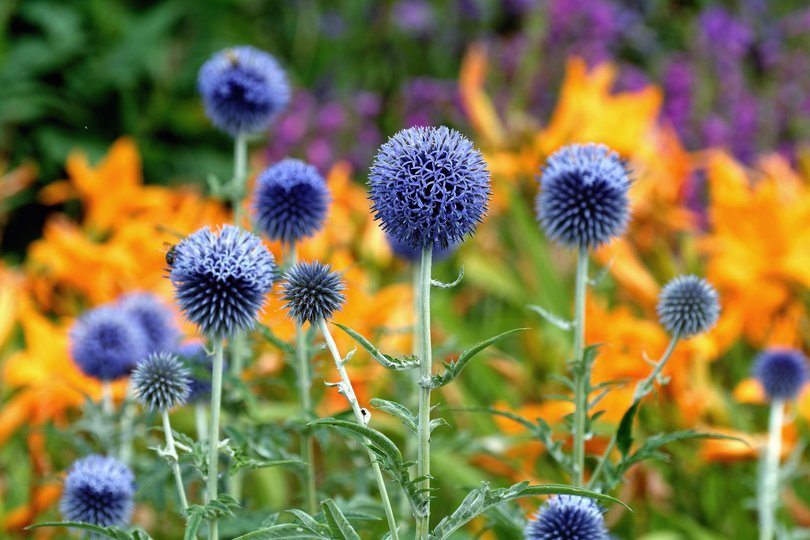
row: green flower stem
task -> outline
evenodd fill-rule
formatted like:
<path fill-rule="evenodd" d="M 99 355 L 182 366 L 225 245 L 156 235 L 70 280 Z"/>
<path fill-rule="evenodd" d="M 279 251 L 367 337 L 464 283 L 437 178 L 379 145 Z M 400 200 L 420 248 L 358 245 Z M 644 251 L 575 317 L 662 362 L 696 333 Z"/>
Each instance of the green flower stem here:
<path fill-rule="evenodd" d="M 207 441 L 207 416 L 204 404 L 200 403 L 196 403 L 194 406 L 195 424 L 198 439 L 201 443 Z"/>
<path fill-rule="evenodd" d="M 342 359 L 325 320 L 321 319 L 319 323 L 319 327 L 325 339 L 341 378 L 341 391 L 350 404 L 357 423 L 366 426 L 369 419 L 364 415 L 356 397 L 355 393 Z M 369 449 L 368 452 L 369 456 L 387 518 L 392 540 L 398 540 L 398 530 L 382 472 L 376 457 Z M 370 414 L 366 410 L 366 415 Z"/>
<path fill-rule="evenodd" d="M 114 407 L 112 394 L 112 390 L 110 382 L 105 380 L 106 381 L 102 381 L 102 398 L 101 400 L 102 410 L 109 420 L 114 412 Z"/>
<path fill-rule="evenodd" d="M 419 488 L 425 499 L 424 504 L 416 518 L 416 540 L 425 540 L 429 534 L 430 520 L 430 396 L 431 390 L 430 386 L 432 371 L 432 355 L 430 321 L 430 302 L 431 282 L 432 246 L 425 246 L 422 251 L 420 269 L 419 287 L 416 301 L 419 310 L 417 323 L 420 340 L 419 371 L 420 376 L 419 385 L 419 404 L 417 433 L 418 437 L 417 468 L 417 477 L 420 478 Z"/>
<path fill-rule="evenodd" d="M 779 476 L 782 430 L 784 419 L 784 401 L 777 399 L 772 401 L 770 409 L 768 442 L 762 457 L 760 475 L 760 483 L 758 493 L 758 509 L 760 529 L 759 540 L 772 540 L 775 533 L 775 518 L 779 489 Z"/>
<path fill-rule="evenodd" d="M 135 409 L 132 405 L 134 391 L 131 380 L 128 384 L 125 396 L 121 406 L 120 433 L 121 440 L 119 450 L 119 458 L 125 464 L 129 465 L 132 459 L 134 432 Z"/>
<path fill-rule="evenodd" d="M 587 248 L 583 246 L 578 253 L 575 290 L 574 358 L 574 401 L 575 405 L 573 434 L 574 438 L 573 447 L 573 460 L 575 476 L 575 486 L 581 488 L 584 484 L 585 462 L 585 434 L 587 425 L 588 407 L 588 389 L 590 385 L 590 366 L 586 365 L 584 356 L 585 316 L 585 300 L 588 275 L 588 255 Z"/>
<path fill-rule="evenodd" d="M 209 451 L 207 485 L 207 498 L 209 502 L 215 500 L 218 494 L 218 464 L 220 415 L 223 371 L 223 338 L 213 338 L 213 358 L 211 399 L 208 443 Z M 218 540 L 218 525 L 216 516 L 210 519 L 209 540 Z"/>
<path fill-rule="evenodd" d="M 179 463 L 179 458 L 176 451 L 174 438 L 170 422 L 168 411 L 164 410 L 162 416 L 163 425 L 167 448 L 166 449 L 172 461 L 171 466 L 175 479 L 176 485 L 182 508 L 184 512 L 188 509 L 188 504 L 186 496 Z"/>

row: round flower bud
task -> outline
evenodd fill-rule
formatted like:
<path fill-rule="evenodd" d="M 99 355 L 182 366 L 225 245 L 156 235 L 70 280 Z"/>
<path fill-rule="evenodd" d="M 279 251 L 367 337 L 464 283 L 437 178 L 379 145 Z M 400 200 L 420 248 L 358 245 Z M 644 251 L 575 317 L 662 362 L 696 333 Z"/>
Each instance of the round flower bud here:
<path fill-rule="evenodd" d="M 305 321 L 315 325 L 321 320 L 327 320 L 331 318 L 334 312 L 340 309 L 345 300 L 343 293 L 345 289 L 342 278 L 338 273 L 331 271 L 331 267 L 318 262 L 309 263 L 301 262 L 292 267 L 283 277 L 284 281 L 282 287 L 283 299 L 286 303 L 284 307 L 289 311 L 289 315 L 301 326 Z"/>
<path fill-rule="evenodd" d="M 166 411 L 187 401 L 190 391 L 190 372 L 174 354 L 163 352 L 151 353 L 145 360 L 140 363 L 133 373 L 132 382 L 137 399 L 144 406 L 151 410 Z"/>
<path fill-rule="evenodd" d="M 771 348 L 760 353 L 755 361 L 753 371 L 755 378 L 759 380 L 766 394 L 770 400 L 789 400 L 797 397 L 808 378 L 808 372 L 807 359 L 801 351 L 785 348 Z"/>
<path fill-rule="evenodd" d="M 567 495 L 552 496 L 543 504 L 535 515 L 526 526 L 525 535 L 526 540 L 606 540 L 610 537 L 604 523 L 603 511 L 596 502 L 589 498 Z"/>
<path fill-rule="evenodd" d="M 278 63 L 270 54 L 250 46 L 239 46 L 218 52 L 201 67 L 198 77 L 198 87 L 207 115 L 214 125 L 233 136 L 258 132 L 267 128 L 272 120 L 287 106 L 290 98 L 290 90 L 286 75 Z"/>
<path fill-rule="evenodd" d="M 124 312 L 141 327 L 146 338 L 147 352 L 168 351 L 174 349 L 181 333 L 174 320 L 174 314 L 171 308 L 155 295 L 150 293 L 133 293 L 120 298 L 119 305 Z"/>
<path fill-rule="evenodd" d="M 193 403 L 206 402 L 210 396 L 212 385 L 212 376 L 213 360 L 212 356 L 207 353 L 202 343 L 198 342 L 194 342 L 181 345 L 175 352 L 190 372 L 190 380 L 188 402 Z M 225 362 L 222 367 L 227 370 L 227 362 Z"/>
<path fill-rule="evenodd" d="M 216 233 L 205 227 L 193 233 L 174 247 L 174 259 L 169 276 L 175 289 L 175 297 L 186 319 L 198 326 L 205 335 L 216 338 L 227 338 L 236 333 L 253 327 L 258 314 L 265 304 L 265 296 L 272 287 L 275 266 L 273 256 L 256 236 L 232 225 L 225 225 Z"/>
<path fill-rule="evenodd" d="M 115 458 L 98 455 L 91 455 L 75 461 L 68 472 L 60 502 L 60 512 L 66 521 L 82 522 L 100 526 L 124 526 L 129 523 L 133 509 L 134 477 L 128 467 Z"/>
<path fill-rule="evenodd" d="M 379 148 L 370 171 L 369 184 L 375 219 L 381 221 L 383 229 L 398 242 L 419 250 L 436 245 L 442 248 L 461 242 L 466 235 L 471 235 L 486 213 L 491 192 L 489 171 L 481 153 L 473 147 L 472 143 L 457 131 L 444 127 L 416 127 L 400 131 Z"/>
<path fill-rule="evenodd" d="M 705 280 L 692 275 L 675 277 L 663 287 L 659 296 L 657 311 L 661 323 L 672 335 L 676 334 L 682 338 L 688 338 L 707 331 L 714 327 L 719 317 L 720 309 L 718 294 L 712 285 Z"/>
<path fill-rule="evenodd" d="M 626 168 L 617 154 L 603 145 L 591 144 L 573 144 L 562 148 L 548 158 L 542 172 L 539 192 L 536 199 L 536 212 L 541 225 L 550 239 L 570 248 L 597 248 L 623 233 L 629 220 L 628 197 L 630 182 Z"/>
<path fill-rule="evenodd" d="M 135 365 L 147 355 L 147 340 L 140 325 L 134 324 L 127 313 L 118 306 L 106 305 L 89 310 L 76 320 L 70 331 L 70 347 L 72 359 L 85 375 L 104 381 L 112 381 L 129 375 Z"/>
<path fill-rule="evenodd" d="M 316 168 L 300 160 L 288 158 L 266 169 L 257 177 L 254 199 L 257 226 L 268 238 L 291 244 L 305 238 L 313 235 L 321 229 L 326 216 L 329 200 L 329 192 L 324 179 L 318 172 Z"/>

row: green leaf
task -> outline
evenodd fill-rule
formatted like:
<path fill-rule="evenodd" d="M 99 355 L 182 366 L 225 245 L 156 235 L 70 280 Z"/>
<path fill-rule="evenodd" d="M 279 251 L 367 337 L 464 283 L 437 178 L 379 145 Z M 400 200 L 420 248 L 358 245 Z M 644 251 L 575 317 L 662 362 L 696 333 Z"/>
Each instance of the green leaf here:
<path fill-rule="evenodd" d="M 231 474 L 233 474 L 239 470 L 244 469 L 261 469 L 284 465 L 303 466 L 303 461 L 291 459 L 281 460 L 269 460 L 257 459 L 249 456 L 237 455 L 231 464 L 229 469 Z"/>
<path fill-rule="evenodd" d="M 570 331 L 575 327 L 575 322 L 570 320 L 565 320 L 558 316 L 537 305 L 527 305 L 528 309 L 535 312 L 540 315 L 543 319 L 552 324 L 561 330 L 566 331 Z"/>
<path fill-rule="evenodd" d="M 415 434 L 418 430 L 417 423 L 417 418 L 406 406 L 396 402 L 377 398 L 373 398 L 370 402 L 374 408 L 388 413 L 398 418 L 408 430 Z"/>
<path fill-rule="evenodd" d="M 362 347 L 379 363 L 386 368 L 398 371 L 413 369 L 419 366 L 419 360 L 413 356 L 409 356 L 398 358 L 392 357 L 381 352 L 363 336 L 352 329 L 338 323 L 333 323 L 351 337 Z"/>
<path fill-rule="evenodd" d="M 437 280 L 431 280 L 431 286 L 444 289 L 449 289 L 455 287 L 460 284 L 464 276 L 464 269 L 462 265 L 458 276 L 453 282 L 447 283 Z"/>
<path fill-rule="evenodd" d="M 330 540 L 329 536 L 324 536 L 309 530 L 300 525 L 294 524 L 280 524 L 248 533 L 233 540 L 274 540 L 278 539 L 291 540 Z"/>
<path fill-rule="evenodd" d="M 349 421 L 330 418 L 311 421 L 308 425 L 314 427 L 321 426 L 334 427 L 346 431 L 348 435 L 364 444 L 380 457 L 383 458 L 395 466 L 402 466 L 403 460 L 401 453 L 398 448 L 390 439 L 380 432 L 370 427 L 359 424 L 354 421 Z"/>
<path fill-rule="evenodd" d="M 324 526 L 320 523 L 314 518 L 305 512 L 301 510 L 297 509 L 292 509 L 287 511 L 294 514 L 304 527 L 313 532 L 318 533 L 323 532 Z"/>
<path fill-rule="evenodd" d="M 453 513 L 441 520 L 429 536 L 429 540 L 443 540 L 450 537 L 454 532 L 472 520 L 496 505 L 521 498 L 533 496 L 566 494 L 586 497 L 607 502 L 617 503 L 629 509 L 624 503 L 610 496 L 575 487 L 562 485 L 536 485 L 532 486 L 527 482 L 521 482 L 508 488 L 490 489 L 488 482 L 482 482 L 481 487 L 472 490 L 462 501 L 459 506 Z"/>
<path fill-rule="evenodd" d="M 635 401 L 623 416 L 617 429 L 616 436 L 616 441 L 617 447 L 623 456 L 627 456 L 632 446 L 633 441 L 632 432 L 635 416 L 641 401 Z"/>
<path fill-rule="evenodd" d="M 198 506 L 188 512 L 186 527 L 184 535 L 184 540 L 195 540 L 200 526 L 203 520 L 203 508 Z"/>
<path fill-rule="evenodd" d="M 620 471 L 625 471 L 631 466 L 639 462 L 652 458 L 661 458 L 662 454 L 658 451 L 666 445 L 673 442 L 684 440 L 707 439 L 716 439 L 735 440 L 741 442 L 747 446 L 750 446 L 746 441 L 738 437 L 716 433 L 706 432 L 700 432 L 696 430 L 685 430 L 676 432 L 655 435 L 649 438 L 631 455 L 620 462 L 619 467 Z"/>
<path fill-rule="evenodd" d="M 104 537 L 111 538 L 115 540 L 132 540 L 136 538 L 133 533 L 114 526 L 104 527 L 87 523 L 67 521 L 61 522 L 46 522 L 28 526 L 26 530 L 49 527 L 61 527 L 85 530 Z M 151 537 L 141 529 L 137 529 L 133 532 L 137 534 L 137 538 L 143 540 L 151 540 Z"/>
<path fill-rule="evenodd" d="M 332 499 L 328 499 L 322 502 L 322 507 L 326 521 L 335 540 L 360 540 L 360 537 L 340 510 Z"/>
<path fill-rule="evenodd" d="M 445 372 L 441 375 L 432 376 L 431 384 L 431 388 L 436 389 L 443 387 L 453 381 L 461 372 L 473 357 L 483 350 L 503 340 L 520 331 L 528 330 L 528 328 L 520 328 L 507 331 L 497 335 L 479 343 L 464 351 L 455 362 L 448 363 L 444 362 Z"/>

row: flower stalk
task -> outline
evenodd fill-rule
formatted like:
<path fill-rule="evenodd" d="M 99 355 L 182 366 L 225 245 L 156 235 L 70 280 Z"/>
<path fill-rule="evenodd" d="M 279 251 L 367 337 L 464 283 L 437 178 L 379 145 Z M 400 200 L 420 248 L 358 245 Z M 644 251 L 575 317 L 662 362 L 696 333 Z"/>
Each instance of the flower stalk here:
<path fill-rule="evenodd" d="M 162 416 L 163 426 L 166 443 L 166 450 L 171 460 L 171 466 L 175 480 L 179 498 L 181 503 L 181 507 L 184 512 L 188 509 L 188 504 L 179 463 L 179 458 L 176 449 L 173 433 L 170 422 L 169 415 L 167 410 L 162 410 Z"/>
<path fill-rule="evenodd" d="M 586 246 L 581 246 L 578 253 L 576 273 L 575 294 L 574 343 L 573 355 L 574 367 L 574 401 L 575 405 L 573 434 L 574 438 L 573 447 L 573 458 L 575 478 L 575 486 L 582 487 L 584 483 L 585 463 L 585 444 L 588 410 L 588 389 L 590 385 L 590 366 L 586 364 L 584 352 L 585 338 L 585 301 L 588 276 L 588 252 Z"/>
<path fill-rule="evenodd" d="M 422 540 L 427 538 L 429 532 L 430 514 L 430 404 L 432 365 L 432 354 L 430 324 L 430 302 L 432 251 L 432 246 L 428 245 L 422 249 L 418 294 L 416 302 L 419 310 L 417 324 L 420 341 L 419 358 L 419 402 L 417 431 L 418 437 L 417 460 L 417 476 L 420 480 L 420 490 L 425 496 L 424 506 L 416 517 L 416 540 Z"/>
<path fill-rule="evenodd" d="M 209 451 L 207 485 L 207 498 L 208 502 L 215 500 L 218 494 L 218 463 L 220 415 L 223 371 L 223 340 L 220 336 L 213 339 L 213 357 L 211 400 L 208 445 Z M 217 517 L 212 517 L 210 521 L 209 534 L 209 540 L 218 540 L 218 528 Z"/>
<path fill-rule="evenodd" d="M 779 489 L 779 476 L 782 430 L 784 419 L 784 401 L 780 399 L 774 399 L 771 403 L 769 419 L 769 432 L 767 445 L 764 449 L 761 461 L 760 482 L 758 493 L 758 510 L 760 526 L 759 540 L 773 540 L 775 532 L 775 520 Z"/>

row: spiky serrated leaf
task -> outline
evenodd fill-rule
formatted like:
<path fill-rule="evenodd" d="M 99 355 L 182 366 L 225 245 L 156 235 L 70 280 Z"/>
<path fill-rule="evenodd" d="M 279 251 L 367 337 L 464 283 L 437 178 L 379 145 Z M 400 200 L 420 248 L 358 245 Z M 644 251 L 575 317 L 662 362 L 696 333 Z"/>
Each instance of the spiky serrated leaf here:
<path fill-rule="evenodd" d="M 278 460 L 267 460 L 259 459 L 247 456 L 242 456 L 237 459 L 235 459 L 231 462 L 229 470 L 231 474 L 233 474 L 242 469 L 260 469 L 286 465 L 297 466 L 303 466 L 304 462 L 292 459 Z"/>
<path fill-rule="evenodd" d="M 373 450 L 379 457 L 387 459 L 392 464 L 399 466 L 404 462 L 401 453 L 395 444 L 386 436 L 380 432 L 372 428 L 357 423 L 353 421 L 349 421 L 330 418 L 311 421 L 308 425 L 313 427 L 320 426 L 334 427 L 343 430 L 354 439 L 358 440 Z"/>
<path fill-rule="evenodd" d="M 457 378 L 469 361 L 476 355 L 483 350 L 505 339 L 518 332 L 528 330 L 527 328 L 520 328 L 507 331 L 492 337 L 473 346 L 461 353 L 455 362 L 445 363 L 445 373 L 433 376 L 430 384 L 432 389 L 438 389 L 448 384 Z"/>
<path fill-rule="evenodd" d="M 286 511 L 289 512 L 296 516 L 301 525 L 313 532 L 320 533 L 324 533 L 328 531 L 328 527 L 326 527 L 321 523 L 316 520 L 316 519 L 300 509 L 291 509 Z"/>
<path fill-rule="evenodd" d="M 337 540 L 360 540 L 360 537 L 341 511 L 332 499 L 327 499 L 321 503 L 325 519 L 334 539 Z"/>
<path fill-rule="evenodd" d="M 575 326 L 575 322 L 570 320 L 566 320 L 556 315 L 537 305 L 527 305 L 528 309 L 540 315 L 545 320 L 561 330 L 566 331 L 571 331 Z"/>
<path fill-rule="evenodd" d="M 419 363 L 418 359 L 413 356 L 409 356 L 397 358 L 392 357 L 381 352 L 369 341 L 359 333 L 348 327 L 337 323 L 332 323 L 350 336 L 374 358 L 380 364 L 388 369 L 398 371 L 409 370 L 418 367 Z"/>
<path fill-rule="evenodd" d="M 434 287 L 445 289 L 453 288 L 460 284 L 464 276 L 464 269 L 462 265 L 458 276 L 453 282 L 447 283 L 437 280 L 431 280 L 431 285 Z"/>
<path fill-rule="evenodd" d="M 408 430 L 416 434 L 418 430 L 417 423 L 417 418 L 405 405 L 392 401 L 377 398 L 373 398 L 370 403 L 374 408 L 388 413 L 398 418 Z"/>
<path fill-rule="evenodd" d="M 203 508 L 199 506 L 187 512 L 186 528 L 184 534 L 184 540 L 193 540 L 197 538 L 197 534 L 203 520 Z"/>
<path fill-rule="evenodd" d="M 660 459 L 662 455 L 659 450 L 670 443 L 683 440 L 709 439 L 735 440 L 749 446 L 748 442 L 738 437 L 718 433 L 706 432 L 700 432 L 696 430 L 685 430 L 671 433 L 658 434 L 650 437 L 634 452 L 630 456 L 623 458 L 619 465 L 620 471 L 625 471 L 631 466 L 647 459 Z"/>

